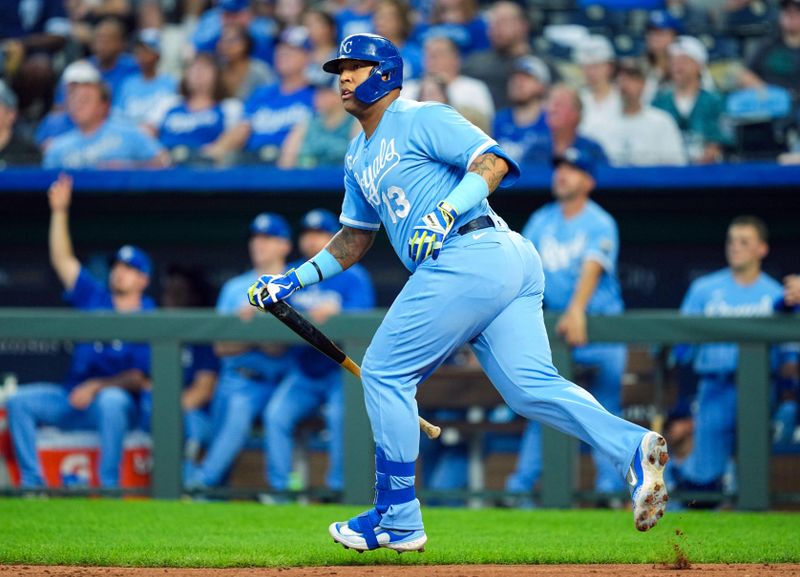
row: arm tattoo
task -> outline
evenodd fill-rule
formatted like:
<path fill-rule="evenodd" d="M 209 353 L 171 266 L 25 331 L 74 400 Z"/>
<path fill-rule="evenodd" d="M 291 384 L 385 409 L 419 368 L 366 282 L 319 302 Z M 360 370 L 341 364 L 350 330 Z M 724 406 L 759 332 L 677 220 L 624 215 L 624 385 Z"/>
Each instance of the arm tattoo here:
<path fill-rule="evenodd" d="M 508 171 L 508 166 L 505 160 L 492 153 L 479 155 L 473 162 L 469 168 L 469 172 L 473 172 L 484 178 L 487 183 L 490 193 L 496 189 Z"/>
<path fill-rule="evenodd" d="M 342 226 L 341 230 L 332 238 L 326 248 L 333 255 L 345 270 L 360 260 L 373 244 L 376 235 L 376 231 L 363 230 L 346 226 Z"/>

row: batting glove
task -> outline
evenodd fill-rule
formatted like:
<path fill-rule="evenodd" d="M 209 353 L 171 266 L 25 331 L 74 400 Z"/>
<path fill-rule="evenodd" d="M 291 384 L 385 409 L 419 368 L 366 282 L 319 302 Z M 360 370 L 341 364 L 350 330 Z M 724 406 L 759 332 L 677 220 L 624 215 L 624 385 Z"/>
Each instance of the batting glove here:
<path fill-rule="evenodd" d="M 248 297 L 250 304 L 261 309 L 266 309 L 268 307 L 286 299 L 303 286 L 293 268 L 284 275 L 264 275 L 260 276 L 257 282 L 250 286 L 248 290 Z"/>
<path fill-rule="evenodd" d="M 418 265 L 430 256 L 435 261 L 438 257 L 445 238 L 452 228 L 458 214 L 454 208 L 442 200 L 433 212 L 429 213 L 422 218 L 422 224 L 414 227 L 414 233 L 409 241 L 409 258 Z"/>

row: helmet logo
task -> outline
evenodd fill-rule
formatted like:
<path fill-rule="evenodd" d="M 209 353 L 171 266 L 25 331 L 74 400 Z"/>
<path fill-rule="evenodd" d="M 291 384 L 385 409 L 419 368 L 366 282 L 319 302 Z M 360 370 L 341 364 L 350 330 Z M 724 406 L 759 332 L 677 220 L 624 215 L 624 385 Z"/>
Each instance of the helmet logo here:
<path fill-rule="evenodd" d="M 347 40 L 342 43 L 341 48 L 341 52 L 345 54 L 349 54 L 351 52 L 352 46 L 352 40 Z"/>

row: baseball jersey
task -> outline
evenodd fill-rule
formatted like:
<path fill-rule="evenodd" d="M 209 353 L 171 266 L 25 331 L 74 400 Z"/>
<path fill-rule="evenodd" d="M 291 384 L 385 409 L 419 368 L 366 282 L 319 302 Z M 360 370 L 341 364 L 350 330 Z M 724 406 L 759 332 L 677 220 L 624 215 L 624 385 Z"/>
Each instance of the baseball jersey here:
<path fill-rule="evenodd" d="M 255 380 L 263 380 L 275 382 L 282 377 L 289 365 L 287 355 L 282 353 L 275 355 L 268 355 L 260 350 L 250 350 L 242 354 L 220 358 L 221 373 L 232 371 L 248 375 Z M 221 289 L 216 308 L 217 312 L 221 314 L 237 314 L 242 307 L 250 307 L 247 294 L 249 287 L 258 279 L 259 275 L 254 269 L 228 280 Z"/>
<path fill-rule="evenodd" d="M 115 340 L 110 342 L 76 343 L 73 352 L 71 366 L 65 381 L 65 387 L 70 390 L 87 379 L 113 376 L 127 370 L 138 369 L 146 374 L 150 374 L 150 349 L 148 345 L 139 343 L 128 343 Z M 112 297 L 108 288 L 94 279 L 82 266 L 73 289 L 64 293 L 64 299 L 80 310 L 89 311 L 113 311 Z M 155 303 L 145 295 L 142 300 L 142 310 L 151 310 L 155 308 Z"/>
<path fill-rule="evenodd" d="M 616 272 L 619 243 L 617 226 L 612 216 L 593 201 L 588 200 L 583 210 L 571 218 L 565 218 L 558 203 L 549 203 L 532 214 L 521 234 L 533 242 L 541 257 L 545 278 L 544 304 L 548 308 L 558 311 L 566 309 L 577 286 L 583 265 L 588 259 L 599 263 L 603 269 L 598 285 L 587 306 L 587 314 L 616 314 L 622 312 L 624 308 Z"/>
<path fill-rule="evenodd" d="M 181 364 L 183 372 L 183 387 L 187 388 L 192 385 L 197 373 L 201 371 L 218 372 L 219 368 L 219 360 L 215 355 L 212 346 L 203 344 L 192 344 L 183 346 L 181 350 Z"/>
<path fill-rule="evenodd" d="M 393 248 L 407 269 L 413 273 L 417 265 L 409 258 L 407 244 L 421 218 L 433 210 L 459 183 L 475 158 L 486 152 L 493 152 L 507 161 L 510 168 L 500 186 L 511 186 L 519 176 L 519 167 L 491 138 L 466 120 L 450 106 L 432 102 L 419 102 L 398 98 L 386 109 L 376 130 L 368 140 L 362 132 L 351 141 L 345 161 L 345 195 L 339 222 L 350 227 L 378 231 L 383 222 Z M 486 199 L 457 217 L 453 230 L 480 216 L 493 213 Z"/>
<path fill-rule="evenodd" d="M 698 278 L 692 282 L 681 306 L 681 314 L 714 317 L 758 317 L 773 315 L 774 302 L 783 296 L 782 286 L 773 278 L 762 272 L 754 283 L 745 286 L 736 282 L 730 269 L 726 268 Z M 696 372 L 700 374 L 717 373 L 730 373 L 735 372 L 738 364 L 738 345 L 714 343 L 695 347 L 693 365 Z M 779 363 L 796 360 L 796 354 L 790 346 L 774 348 L 772 355 L 773 368 Z"/>
<path fill-rule="evenodd" d="M 151 79 L 147 79 L 141 73 L 128 78 L 121 87 L 119 98 L 115 99 L 117 111 L 125 118 L 137 124 L 142 124 L 153 110 L 163 106 L 164 102 L 172 100 L 176 94 L 177 86 L 174 78 L 168 75 L 158 75 Z"/>
<path fill-rule="evenodd" d="M 305 87 L 287 94 L 282 92 L 278 84 L 257 89 L 246 102 L 244 115 L 251 128 L 251 134 L 246 145 L 247 150 L 256 151 L 266 146 L 272 146 L 279 149 L 288 134 L 295 124 L 306 121 L 311 118 L 313 111 L 313 99 L 314 89 L 310 87 Z"/>
<path fill-rule="evenodd" d="M 332 302 L 337 304 L 345 312 L 364 311 L 375 307 L 375 294 L 373 284 L 367 271 L 358 263 L 339 274 L 296 292 L 292 295 L 289 302 L 300 311 L 309 311 L 321 305 Z M 340 366 L 310 346 L 298 346 L 294 352 L 300 370 L 309 377 L 317 378 L 339 369 Z M 302 260 L 290 265 L 290 268 L 299 266 L 306 261 Z"/>
<path fill-rule="evenodd" d="M 53 139 L 44 156 L 43 168 L 85 168 L 102 167 L 109 163 L 132 164 L 130 165 L 143 164 L 154 159 L 163 149 L 157 141 L 129 122 L 108 118 L 94 133 L 86 135 L 77 128 Z"/>
<path fill-rule="evenodd" d="M 522 163 L 528 163 L 532 162 L 529 157 L 533 151 L 541 151 L 547 149 L 552 149 L 552 144 L 549 129 L 546 123 L 546 116 L 543 111 L 533 123 L 522 126 L 516 123 L 511 107 L 499 110 L 495 117 L 493 127 L 493 136 L 501 147 L 516 161 Z M 549 164 L 551 161 L 550 154 L 545 161 Z"/>
<path fill-rule="evenodd" d="M 191 110 L 186 103 L 182 102 L 168 109 L 161 119 L 156 121 L 160 142 L 166 147 L 170 149 L 180 146 L 185 146 L 190 149 L 198 149 L 204 145 L 213 142 L 227 130 L 236 124 L 241 119 L 242 105 L 238 100 L 226 99 L 210 108 L 199 110 Z"/>

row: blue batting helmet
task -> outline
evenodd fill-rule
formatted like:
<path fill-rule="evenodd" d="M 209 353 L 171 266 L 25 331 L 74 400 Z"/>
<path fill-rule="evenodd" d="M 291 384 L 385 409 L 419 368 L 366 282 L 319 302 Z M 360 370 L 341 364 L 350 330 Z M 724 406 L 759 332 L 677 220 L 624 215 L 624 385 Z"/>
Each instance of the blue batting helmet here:
<path fill-rule="evenodd" d="M 358 60 L 372 62 L 376 64 L 368 78 L 354 90 L 354 94 L 357 99 L 367 104 L 372 104 L 393 90 L 402 86 L 403 72 L 403 62 L 397 47 L 387 39 L 378 35 L 366 33 L 360 33 L 348 36 L 340 44 L 336 58 L 328 61 L 323 65 L 323 70 L 330 73 L 339 74 L 339 63 L 348 60 Z"/>

